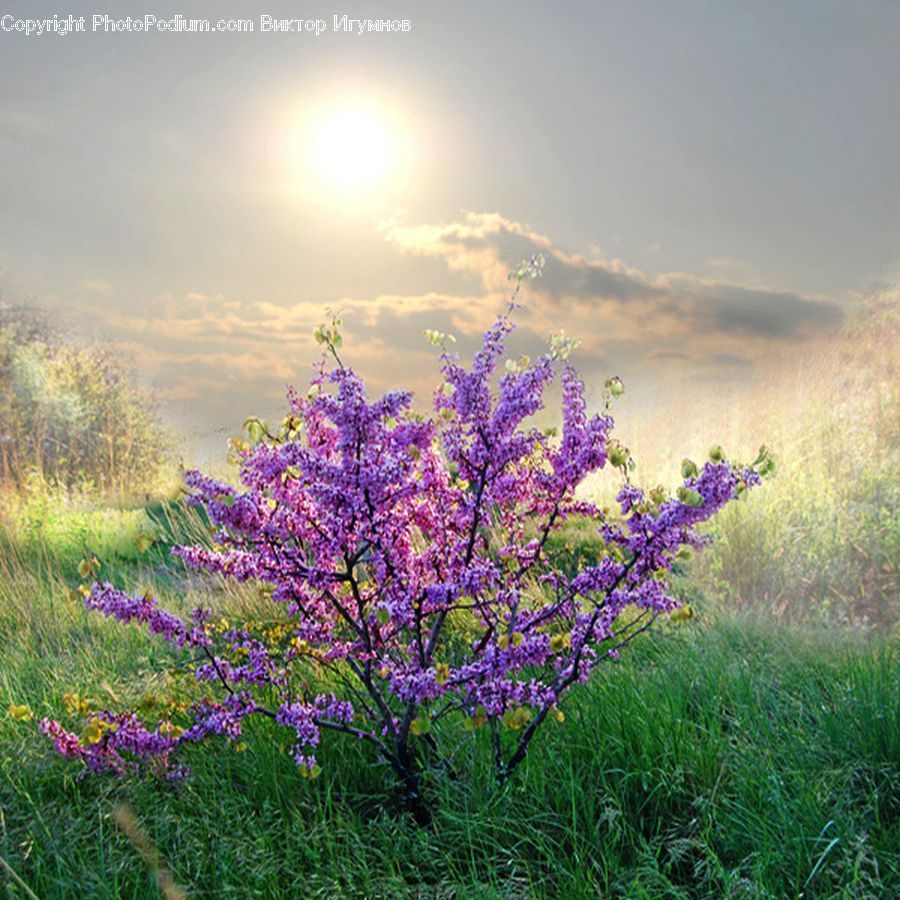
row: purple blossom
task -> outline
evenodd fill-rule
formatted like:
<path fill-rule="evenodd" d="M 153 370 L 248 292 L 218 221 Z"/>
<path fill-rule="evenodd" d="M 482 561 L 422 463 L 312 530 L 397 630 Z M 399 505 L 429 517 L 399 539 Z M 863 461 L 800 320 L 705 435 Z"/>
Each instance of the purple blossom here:
<path fill-rule="evenodd" d="M 551 352 L 516 372 L 495 376 L 512 323 L 503 315 L 487 332 L 470 368 L 445 353 L 440 360 L 444 380 L 434 399 L 435 417 L 427 421 L 412 414 L 410 393 L 395 390 L 370 403 L 362 379 L 344 365 L 317 365 L 308 397 L 289 391 L 289 405 L 298 425 L 241 453 L 240 488 L 195 472 L 186 473 L 192 503 L 205 507 L 217 529 L 213 547 L 179 547 L 175 552 L 192 568 L 268 586 L 282 622 L 277 641 L 243 626 L 216 630 L 209 610 L 194 610 L 188 622 L 158 607 L 151 596 L 131 596 L 105 583 L 92 586 L 85 604 L 121 622 L 138 622 L 188 654 L 197 681 L 221 687 L 221 700 L 205 699 L 189 708 L 182 727 L 145 727 L 130 713 L 100 713 L 87 741 L 47 719 L 40 725 L 64 756 L 81 759 L 90 769 L 119 771 L 133 758 L 155 758 L 165 765 L 181 744 L 217 735 L 238 738 L 247 715 L 266 715 L 293 734 L 296 763 L 312 771 L 323 728 L 353 734 L 375 746 L 410 790 L 422 771 L 417 749 L 432 721 L 450 713 L 539 724 L 554 704 L 658 615 L 676 608 L 665 578 L 680 547 L 701 541 L 695 529 L 744 488 L 760 483 L 755 470 L 712 461 L 685 481 L 681 495 L 661 500 L 626 482 L 618 496 L 618 515 L 574 496 L 585 475 L 604 469 L 613 422 L 609 414 L 588 414 L 584 385 L 571 365 L 561 368 L 561 436 L 553 441 L 532 422 L 557 371 Z M 548 538 L 571 518 L 590 521 L 604 544 L 600 556 L 578 573 L 565 573 L 548 552 Z M 503 779 L 521 761 L 535 726 L 524 728 L 498 775 Z M 315 694 L 308 679 L 319 679 L 339 692 Z M 503 758 L 498 729 L 494 729 L 495 759 Z M 627 619 L 618 615 L 628 606 L 637 611 Z"/>

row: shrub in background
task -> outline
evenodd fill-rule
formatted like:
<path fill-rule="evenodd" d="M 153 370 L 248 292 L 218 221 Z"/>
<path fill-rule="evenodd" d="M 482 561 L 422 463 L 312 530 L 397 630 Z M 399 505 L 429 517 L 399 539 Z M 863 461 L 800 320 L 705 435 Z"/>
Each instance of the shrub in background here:
<path fill-rule="evenodd" d="M 17 495 L 59 491 L 124 496 L 143 491 L 155 481 L 171 447 L 145 392 L 136 387 L 130 369 L 122 358 L 102 346 L 68 343 L 61 338 L 45 315 L 30 308 L 0 306 L 0 493 L 7 501 Z"/>
<path fill-rule="evenodd" d="M 221 687 L 178 714 L 150 724 L 130 712 L 93 711 L 81 736 L 46 718 L 40 725 L 62 753 L 97 771 L 122 771 L 143 759 L 177 770 L 176 755 L 181 746 L 218 734 L 237 740 L 246 716 L 267 715 L 294 735 L 293 754 L 304 775 L 319 774 L 315 751 L 323 729 L 367 741 L 392 768 L 408 807 L 421 824 L 431 820 L 422 778 L 429 769 L 454 774 L 445 740 L 486 728 L 496 779 L 502 784 L 523 760 L 536 731 L 548 716 L 562 718 L 559 703 L 569 690 L 676 605 L 665 577 L 681 547 L 700 542 L 692 528 L 758 481 L 768 462 L 763 452 L 751 468 L 730 465 L 717 447 L 703 468 L 685 460 L 682 486 L 673 497 L 629 484 L 629 452 L 611 437 L 610 399 L 623 389 L 617 378 L 606 384 L 606 412 L 588 415 L 582 382 L 565 359 L 569 342 L 552 338 L 550 351 L 533 362 L 523 360 L 497 379 L 495 374 L 512 324 L 507 313 L 488 330 L 470 368 L 443 349 L 442 381 L 434 397 L 435 416 L 427 420 L 411 411 L 411 394 L 396 390 L 370 403 L 360 378 L 340 360 L 338 326 L 320 327 L 316 335 L 331 353 L 319 363 L 308 394 L 290 393 L 290 412 L 277 435 L 251 420 L 251 445 L 241 452 L 241 489 L 194 471 L 186 475 L 195 503 L 204 505 L 217 528 L 214 547 L 182 547 L 176 551 L 192 566 L 266 586 L 288 617 L 265 630 L 214 625 L 200 608 L 187 621 L 157 607 L 151 596 L 132 596 L 104 582 L 85 589 L 85 604 L 123 622 L 138 621 L 191 654 L 196 680 Z M 547 543 L 567 520 L 588 523 L 601 542 L 597 556 L 575 567 L 555 565 Z M 625 474 L 616 513 L 575 497 L 584 476 L 609 465 Z M 557 440 L 528 424 L 559 369 L 562 393 L 562 434 Z M 519 281 L 538 273 L 536 263 L 512 273 Z M 428 337 L 445 348 L 445 337 L 432 332 Z"/>

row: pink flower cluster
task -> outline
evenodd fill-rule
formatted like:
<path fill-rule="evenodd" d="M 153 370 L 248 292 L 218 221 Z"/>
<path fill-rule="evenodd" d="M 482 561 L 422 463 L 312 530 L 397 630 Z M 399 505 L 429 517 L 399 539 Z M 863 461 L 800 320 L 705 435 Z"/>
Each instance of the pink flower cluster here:
<path fill-rule="evenodd" d="M 86 767 L 86 771 L 123 773 L 138 766 L 141 759 L 150 758 L 156 760 L 164 769 L 168 764 L 169 755 L 179 742 L 179 738 L 170 736 L 169 729 L 171 723 L 166 722 L 151 731 L 131 712 L 116 713 L 103 710 L 93 713 L 84 736 L 67 731 L 56 721 L 44 718 L 40 724 L 40 731 L 52 739 L 57 750 L 67 758 L 80 759 Z"/>

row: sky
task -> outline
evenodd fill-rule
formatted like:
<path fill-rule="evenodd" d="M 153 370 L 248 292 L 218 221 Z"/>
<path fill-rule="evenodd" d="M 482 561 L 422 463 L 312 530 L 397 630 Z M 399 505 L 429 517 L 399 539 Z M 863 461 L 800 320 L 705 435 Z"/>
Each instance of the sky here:
<path fill-rule="evenodd" d="M 3 302 L 39 304 L 76 332 L 120 347 L 188 442 L 220 449 L 248 415 L 281 419 L 286 384 L 304 385 L 319 352 L 312 329 L 335 311 L 343 318 L 344 360 L 368 379 L 371 393 L 410 387 L 427 403 L 439 375 L 435 351 L 422 334 L 428 328 L 453 333 L 464 356 L 506 303 L 509 269 L 537 252 L 545 256 L 544 274 L 522 293 L 515 349 L 534 355 L 559 330 L 582 341 L 573 357 L 591 387 L 613 374 L 654 395 L 693 380 L 722 385 L 749 378 L 838 328 L 863 295 L 900 275 L 900 52 L 900 6 L 892 0 L 823 0 L 563 2 L 320 3 L 48 4 L 7 2 L 0 12 L 0 292 Z M 191 19 L 244 20 L 243 31 L 188 31 Z M 396 30 L 362 30 L 349 19 L 395 21 Z M 69 15 L 85 29 L 61 33 Z M 161 31 L 146 16 L 176 25 Z"/>

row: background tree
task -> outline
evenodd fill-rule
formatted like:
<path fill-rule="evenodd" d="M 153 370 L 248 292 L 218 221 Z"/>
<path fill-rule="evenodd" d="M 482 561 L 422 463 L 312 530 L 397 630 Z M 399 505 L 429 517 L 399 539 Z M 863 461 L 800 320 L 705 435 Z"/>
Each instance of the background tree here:
<path fill-rule="evenodd" d="M 123 357 L 104 345 L 79 343 L 65 337 L 44 311 L 26 306 L 0 305 L 0 489 L 5 497 L 21 493 L 35 482 L 55 490 L 95 490 L 105 494 L 126 495 L 144 490 L 157 477 L 171 449 L 172 441 L 162 428 L 148 391 L 136 385 L 132 369 Z"/>

